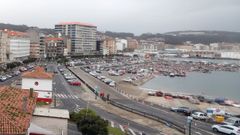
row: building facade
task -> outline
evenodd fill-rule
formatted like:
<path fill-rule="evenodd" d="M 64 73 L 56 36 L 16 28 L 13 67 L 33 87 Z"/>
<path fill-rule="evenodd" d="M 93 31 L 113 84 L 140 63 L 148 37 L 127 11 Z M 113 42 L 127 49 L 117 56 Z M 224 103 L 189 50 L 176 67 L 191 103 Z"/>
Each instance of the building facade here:
<path fill-rule="evenodd" d="M 70 47 L 69 46 L 70 42 L 68 42 L 68 39 L 64 38 L 48 37 L 49 38 L 45 38 L 46 55 L 47 58 L 57 58 L 65 56 L 68 56 L 69 55 L 69 51 Z"/>
<path fill-rule="evenodd" d="M 6 57 L 8 42 L 8 36 L 6 32 L 2 31 L 0 31 L 0 63 L 5 63 L 7 60 L 7 55 Z"/>
<path fill-rule="evenodd" d="M 140 40 L 140 44 L 139 47 L 140 45 L 139 49 L 143 51 L 153 52 L 157 52 L 159 50 L 163 48 L 164 44 L 163 42 L 159 42 L 148 40 Z"/>
<path fill-rule="evenodd" d="M 30 43 L 30 57 L 32 58 L 39 59 L 40 57 L 40 47 L 39 43 Z"/>
<path fill-rule="evenodd" d="M 105 56 L 106 55 L 113 55 L 117 53 L 116 43 L 115 39 L 111 38 L 106 38 L 104 41 L 103 46 Z"/>
<path fill-rule="evenodd" d="M 39 42 L 39 55 L 40 59 L 42 59 L 46 58 L 46 56 L 45 49 L 46 51 L 45 46 L 45 41 L 46 35 L 45 35 L 42 33 L 41 32 L 39 39 L 40 37 Z"/>
<path fill-rule="evenodd" d="M 97 40 L 96 45 L 96 54 L 99 55 L 103 55 L 103 45 L 104 41 L 102 40 Z"/>
<path fill-rule="evenodd" d="M 34 91 L 38 93 L 37 101 L 40 102 L 52 102 L 52 86 L 53 74 L 45 72 L 43 67 L 36 67 L 34 71 L 32 71 L 26 72 L 22 74 L 22 89 L 26 89 L 29 90 L 32 88 Z"/>
<path fill-rule="evenodd" d="M 14 31 L 6 31 L 8 34 L 8 39 L 9 43 L 7 47 L 7 59 L 10 61 L 15 61 L 19 60 L 21 61 L 27 59 L 30 55 L 30 40 L 26 33 Z"/>
<path fill-rule="evenodd" d="M 128 38 L 127 41 L 127 48 L 132 51 L 135 51 L 133 50 L 138 49 L 138 41 L 136 39 Z"/>
<path fill-rule="evenodd" d="M 60 23 L 56 25 L 55 24 L 55 29 L 56 33 L 60 33 L 65 36 L 69 36 L 71 40 L 71 51 L 72 55 L 88 55 L 93 54 L 96 50 L 96 35 L 97 27 L 93 25 L 84 23 L 76 22 L 67 22 L 63 23 Z"/>
<path fill-rule="evenodd" d="M 127 40 L 125 39 L 116 39 L 116 46 L 117 52 L 123 52 L 127 47 Z"/>

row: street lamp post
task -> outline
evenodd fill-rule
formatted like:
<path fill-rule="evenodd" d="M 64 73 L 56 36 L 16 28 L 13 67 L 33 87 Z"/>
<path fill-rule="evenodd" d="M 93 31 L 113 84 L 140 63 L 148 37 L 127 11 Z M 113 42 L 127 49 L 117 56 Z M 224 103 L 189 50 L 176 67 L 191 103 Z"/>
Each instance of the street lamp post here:
<path fill-rule="evenodd" d="M 189 116 L 188 115 L 187 120 L 189 131 L 189 135 L 191 135 L 191 126 L 193 118 L 194 117 Z"/>

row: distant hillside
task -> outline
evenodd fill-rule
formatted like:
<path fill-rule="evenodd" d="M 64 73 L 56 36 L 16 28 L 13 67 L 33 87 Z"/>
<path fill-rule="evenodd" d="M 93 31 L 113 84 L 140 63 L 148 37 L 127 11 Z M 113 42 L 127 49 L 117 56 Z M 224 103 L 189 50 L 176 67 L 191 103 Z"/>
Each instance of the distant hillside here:
<path fill-rule="evenodd" d="M 20 25 L 8 24 L 0 23 L 0 30 L 8 29 L 22 32 L 26 32 L 30 27 L 26 25 Z M 54 34 L 54 29 L 43 28 L 39 28 L 40 30 L 40 32 L 47 34 Z"/>
<path fill-rule="evenodd" d="M 134 34 L 132 33 L 120 32 L 116 32 L 106 31 L 104 34 L 107 36 L 113 37 L 116 38 L 116 37 L 121 38 L 134 37 Z"/>
<path fill-rule="evenodd" d="M 236 43 L 240 43 L 240 32 L 236 32 L 218 31 L 179 31 L 175 32 L 171 32 L 165 33 L 159 37 L 163 37 L 167 43 L 174 44 L 180 44 L 187 41 L 191 41 L 193 43 L 199 43 L 208 44 L 216 42 L 221 42 Z"/>

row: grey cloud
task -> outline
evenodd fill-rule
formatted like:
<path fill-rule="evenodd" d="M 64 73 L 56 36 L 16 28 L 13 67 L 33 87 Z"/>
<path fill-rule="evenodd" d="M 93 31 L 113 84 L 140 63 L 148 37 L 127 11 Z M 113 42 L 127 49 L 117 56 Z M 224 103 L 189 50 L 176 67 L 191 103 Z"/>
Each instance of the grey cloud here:
<path fill-rule="evenodd" d="M 63 21 L 76 21 L 89 22 L 97 25 L 99 30 L 123 31 L 128 32 L 132 32 L 138 34 L 146 32 L 159 33 L 176 30 L 217 30 L 240 31 L 240 0 L 10 0 L 6 1 L 0 1 L 0 22 L 32 25 L 53 28 L 54 24 Z"/>

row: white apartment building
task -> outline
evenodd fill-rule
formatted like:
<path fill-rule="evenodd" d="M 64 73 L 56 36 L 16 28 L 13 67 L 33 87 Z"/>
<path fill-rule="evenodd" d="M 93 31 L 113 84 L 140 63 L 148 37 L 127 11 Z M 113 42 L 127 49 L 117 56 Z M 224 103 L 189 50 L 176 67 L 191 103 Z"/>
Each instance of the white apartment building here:
<path fill-rule="evenodd" d="M 116 47 L 117 51 L 122 51 L 127 48 L 127 40 L 125 39 L 120 39 L 116 38 Z"/>
<path fill-rule="evenodd" d="M 60 23 L 56 25 L 55 24 L 55 29 L 56 33 L 60 33 L 65 36 L 69 36 L 71 40 L 71 51 L 72 55 L 86 55 L 93 54 L 96 50 L 96 38 L 97 26 L 91 24 L 76 22 L 63 22 L 65 23 Z"/>
<path fill-rule="evenodd" d="M 30 40 L 28 38 L 20 37 L 10 37 L 9 42 L 9 51 L 8 56 L 9 54 L 8 59 L 11 61 L 18 60 L 22 60 L 27 59 L 30 55 Z"/>

